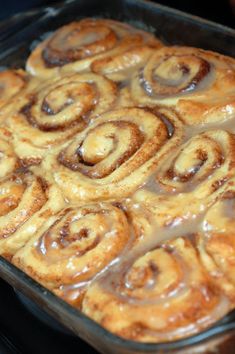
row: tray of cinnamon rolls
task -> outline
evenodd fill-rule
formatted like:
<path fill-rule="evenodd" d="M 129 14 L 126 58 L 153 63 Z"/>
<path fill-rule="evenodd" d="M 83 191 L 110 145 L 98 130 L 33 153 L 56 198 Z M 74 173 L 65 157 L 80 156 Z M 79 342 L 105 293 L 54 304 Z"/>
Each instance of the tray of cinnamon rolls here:
<path fill-rule="evenodd" d="M 235 287 L 235 84 L 235 31 L 152 3 L 138 0 L 112 2 L 84 1 L 70 1 L 45 10 L 30 24 L 0 43 L 0 197 L 0 276 L 39 304 L 67 327 L 104 353 L 162 353 L 205 341 L 217 334 L 234 329 Z"/>

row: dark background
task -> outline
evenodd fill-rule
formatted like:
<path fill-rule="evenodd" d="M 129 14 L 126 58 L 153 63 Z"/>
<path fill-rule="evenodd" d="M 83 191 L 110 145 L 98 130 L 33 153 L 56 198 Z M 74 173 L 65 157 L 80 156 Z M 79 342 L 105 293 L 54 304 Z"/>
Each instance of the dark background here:
<path fill-rule="evenodd" d="M 182 0 L 159 0 L 155 2 L 175 8 L 182 10 L 189 13 L 197 15 L 201 17 L 206 18 L 231 27 L 235 29 L 235 17 L 232 10 L 232 3 L 235 4 L 235 0 L 214 0 L 210 1 Z M 0 16 L 0 20 L 10 16 L 15 13 L 24 11 L 33 8 L 45 5 L 50 5 L 56 2 L 55 0 L 0 0 L 1 7 Z"/>
<path fill-rule="evenodd" d="M 99 354 L 84 342 L 77 337 L 63 334 L 46 325 L 37 318 L 30 312 L 24 306 L 16 295 L 15 291 L 6 283 L 0 279 L 0 354 Z"/>

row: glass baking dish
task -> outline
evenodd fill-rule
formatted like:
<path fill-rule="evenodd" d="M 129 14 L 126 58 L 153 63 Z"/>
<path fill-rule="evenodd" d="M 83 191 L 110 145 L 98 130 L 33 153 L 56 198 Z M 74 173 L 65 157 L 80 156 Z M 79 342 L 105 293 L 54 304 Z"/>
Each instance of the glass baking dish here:
<path fill-rule="evenodd" d="M 214 50 L 235 57 L 235 31 L 229 28 L 153 3 L 143 0 L 114 0 L 110 1 L 88 0 L 82 0 L 74 1 L 68 0 L 52 7 L 47 7 L 15 16 L 7 22 L 0 22 L 0 68 L 11 67 L 15 68 L 23 67 L 30 52 L 41 39 L 45 38 L 47 34 L 64 24 L 77 19 L 88 16 L 111 18 L 130 23 L 138 27 L 154 32 L 160 39 L 169 44 L 180 44 Z M 0 257 L 0 276 L 15 288 L 38 305 L 66 327 L 83 339 L 102 353 L 122 354 L 139 353 L 180 353 L 185 354 L 206 353 L 210 347 L 217 346 L 227 335 L 235 339 L 233 335 L 235 328 L 235 311 L 229 314 L 214 326 L 199 334 L 186 339 L 168 343 L 155 344 L 139 343 L 123 339 L 110 333 L 92 320 L 54 295 L 7 261 Z M 229 354 L 226 349 L 221 352 Z"/>

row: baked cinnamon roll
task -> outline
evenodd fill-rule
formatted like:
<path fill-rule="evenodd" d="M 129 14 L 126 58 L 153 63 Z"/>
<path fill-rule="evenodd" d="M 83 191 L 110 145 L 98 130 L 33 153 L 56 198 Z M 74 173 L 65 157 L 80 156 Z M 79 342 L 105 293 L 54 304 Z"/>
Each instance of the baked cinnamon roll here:
<path fill-rule="evenodd" d="M 87 18 L 77 22 L 73 22 L 60 28 L 50 37 L 39 45 L 32 53 L 28 59 L 26 67 L 31 74 L 42 77 L 55 76 L 60 72 L 91 70 L 118 81 L 122 80 L 126 80 L 128 75 L 135 69 L 141 66 L 148 59 L 154 48 L 158 48 L 162 46 L 161 42 L 149 33 L 137 29 L 129 25 L 117 21 L 102 19 L 91 19 Z"/>
<path fill-rule="evenodd" d="M 45 181 L 35 175 L 31 172 L 24 169 L 19 169 L 14 172 L 0 179 L 0 254 L 9 259 L 13 256 L 15 252 L 23 246 L 34 234 L 37 230 L 47 219 L 51 215 L 63 207 L 64 201 L 57 187 L 55 186 L 50 186 L 45 183 Z"/>
<path fill-rule="evenodd" d="M 178 239 L 164 243 L 137 257 L 130 257 L 119 270 L 110 272 L 107 276 L 102 277 L 96 281 L 89 287 L 82 304 L 82 311 L 110 331 L 125 338 L 143 342 L 152 342 L 171 341 L 197 333 L 221 318 L 230 308 L 230 303 L 214 289 L 209 278 L 203 268 L 196 252 L 190 241 L 185 238 L 176 238 Z"/>
<path fill-rule="evenodd" d="M 145 188 L 136 192 L 132 200 L 127 202 L 132 214 L 137 215 L 145 212 L 154 215 L 155 221 L 158 226 L 169 226 L 173 227 L 189 220 L 192 226 L 192 221 L 197 219 L 216 199 L 223 192 L 230 178 L 234 176 L 235 172 L 235 142 L 234 135 L 222 130 L 213 130 L 194 136 L 185 143 L 162 164 L 156 174 Z M 136 205 L 140 206 L 137 209 Z"/>
<path fill-rule="evenodd" d="M 41 178 L 30 171 L 22 167 L 22 162 L 14 150 L 12 144 L 13 138 L 11 132 L 4 127 L 0 128 L 0 254 L 6 258 L 11 259 L 15 252 L 25 244 L 46 219 L 56 211 L 63 207 L 64 201 L 60 192 L 56 186 L 50 186 Z"/>
<path fill-rule="evenodd" d="M 223 194 L 222 194 L 206 213 L 202 221 L 197 240 L 201 259 L 205 268 L 209 273 L 215 283 L 234 303 L 235 299 L 235 247 L 234 228 L 235 224 L 234 217 L 235 210 L 234 206 L 235 196 L 235 180 L 234 178 L 227 183 L 227 187 Z"/>
<path fill-rule="evenodd" d="M 75 137 L 72 142 L 56 154 L 49 155 L 45 161 L 43 168 L 50 171 L 54 180 L 62 190 L 65 197 L 72 201 L 76 200 L 80 201 L 101 200 L 122 198 L 129 195 L 145 182 L 150 175 L 167 152 L 172 151 L 179 145 L 182 138 L 182 125 L 176 114 L 172 110 L 163 109 L 153 112 L 147 110 L 136 108 L 127 108 L 107 112 L 100 117 L 89 127 Z"/>
<path fill-rule="evenodd" d="M 107 203 L 99 203 L 82 206 L 70 206 L 56 215 L 49 218 L 40 230 L 28 244 L 14 256 L 13 263 L 22 269 L 27 273 L 73 305 L 79 306 L 89 283 L 106 267 L 118 257 L 130 241 L 130 230 L 127 220 L 123 211 Z"/>
<path fill-rule="evenodd" d="M 7 103 L 19 92 L 25 87 L 28 79 L 27 80 L 27 75 L 23 70 L 19 69 L 20 70 L 7 70 L 0 72 L 0 108 L 4 106 Z"/>
<path fill-rule="evenodd" d="M 153 54 L 145 65 L 135 74 L 131 84 L 132 88 L 132 95 L 135 101 L 142 105 L 148 105 L 153 106 L 157 105 L 172 106 L 176 106 L 177 111 L 179 112 L 186 124 L 191 125 L 219 122 L 235 117 L 235 93 L 234 89 L 235 81 L 235 60 L 231 58 L 223 56 L 217 53 L 189 47 L 164 47 Z"/>
<path fill-rule="evenodd" d="M 18 154 L 26 163 L 29 161 L 40 162 L 41 158 L 48 152 L 48 148 L 51 148 L 66 141 L 73 136 L 84 129 L 88 125 L 91 118 L 95 118 L 107 110 L 110 109 L 116 98 L 116 85 L 99 75 L 90 73 L 86 74 L 77 74 L 55 78 L 41 84 L 35 88 L 27 90 L 17 101 L 13 101 L 7 108 L 0 113 L 6 119 L 6 123 L 14 136 L 14 145 L 17 150 Z"/>

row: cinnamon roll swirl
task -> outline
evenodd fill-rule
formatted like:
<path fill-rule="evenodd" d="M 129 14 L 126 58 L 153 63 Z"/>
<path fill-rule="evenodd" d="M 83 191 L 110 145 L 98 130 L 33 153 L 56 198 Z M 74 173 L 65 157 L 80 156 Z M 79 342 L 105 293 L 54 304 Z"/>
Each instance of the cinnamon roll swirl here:
<path fill-rule="evenodd" d="M 146 189 L 139 190 L 135 194 L 129 205 L 132 213 L 137 214 L 144 210 L 154 215 L 159 226 L 175 225 L 190 219 L 193 220 L 203 213 L 216 199 L 225 190 L 227 181 L 235 175 L 235 142 L 234 135 L 222 130 L 213 130 L 194 136 L 185 143 L 160 166 L 162 168 L 157 173 L 155 180 L 151 180 L 151 185 L 146 184 Z M 133 208 L 136 203 L 141 205 L 139 208 Z"/>
<path fill-rule="evenodd" d="M 10 259 L 18 249 L 19 249 L 32 237 L 35 232 L 48 217 L 60 209 L 64 205 L 64 201 L 58 189 L 54 186 L 50 186 L 46 185 L 45 181 L 35 175 L 31 172 L 23 169 L 20 169 L 0 179 L 0 255 Z"/>
<path fill-rule="evenodd" d="M 21 69 L 17 70 L 7 70 L 0 72 L 0 108 L 4 106 L 7 103 L 19 92 L 26 86 L 27 80 L 27 74 Z"/>
<path fill-rule="evenodd" d="M 39 45 L 32 53 L 28 59 L 26 67 L 31 74 L 42 77 L 54 76 L 61 72 L 91 70 L 106 76 L 116 81 L 126 79 L 130 72 L 139 67 L 148 59 L 154 48 L 158 48 L 162 46 L 161 42 L 149 33 L 137 29 L 129 25 L 117 21 L 102 19 L 88 19 L 70 23 L 60 28 L 50 37 Z"/>
<path fill-rule="evenodd" d="M 119 256 L 119 255 L 126 246 L 130 239 L 130 233 L 129 226 L 124 213 L 118 208 L 107 203 L 98 203 L 82 206 L 72 206 L 68 207 L 49 219 L 29 243 L 14 256 L 13 263 L 22 269 L 27 273 L 73 305 L 79 306 L 82 298 L 87 287 L 94 277 Z"/>
<path fill-rule="evenodd" d="M 11 111 L 6 112 L 6 123 L 12 131 L 14 138 L 14 143 L 20 157 L 25 160 L 40 160 L 48 150 L 48 149 L 64 142 L 85 128 L 91 119 L 96 117 L 110 108 L 116 99 L 116 85 L 99 75 L 89 73 L 87 74 L 76 74 L 57 78 L 43 83 L 37 87 L 26 91 L 17 102 L 12 102 L 10 107 Z"/>
<path fill-rule="evenodd" d="M 201 259 L 205 268 L 209 273 L 216 285 L 235 303 L 235 248 L 234 229 L 235 223 L 234 219 L 235 184 L 235 180 L 234 178 L 227 183 L 227 187 L 224 192 L 211 207 L 207 212 L 203 218 L 200 231 L 198 235 L 198 247 Z"/>
<path fill-rule="evenodd" d="M 189 47 L 164 47 L 153 54 L 143 68 L 136 72 L 132 81 L 132 95 L 135 101 L 140 104 L 153 106 L 157 105 L 176 106 L 177 111 L 179 112 L 186 124 L 193 125 L 205 123 L 221 122 L 235 116 L 235 93 L 234 89 L 235 81 L 235 60 L 231 58 L 223 56 L 217 53 Z"/>
<path fill-rule="evenodd" d="M 108 112 L 103 115 L 80 134 L 68 145 L 57 154 L 49 155 L 44 164 L 44 168 L 51 171 L 54 180 L 62 190 L 66 198 L 79 201 L 102 200 L 120 198 L 127 196 L 143 184 L 166 153 L 173 150 L 180 142 L 182 138 L 182 126 L 180 121 L 174 112 L 166 109 L 153 112 L 147 110 L 136 108 L 126 108 Z"/>
<path fill-rule="evenodd" d="M 136 258 L 128 260 L 123 267 L 116 272 L 103 277 L 96 281 L 89 287 L 82 304 L 82 311 L 110 331 L 125 338 L 143 342 L 152 342 L 171 341 L 197 333 L 210 325 L 223 316 L 230 308 L 229 302 L 221 295 L 217 293 L 213 287 L 209 278 L 203 268 L 196 252 L 189 240 L 182 238 L 178 238 L 173 241 L 164 243 Z"/>

